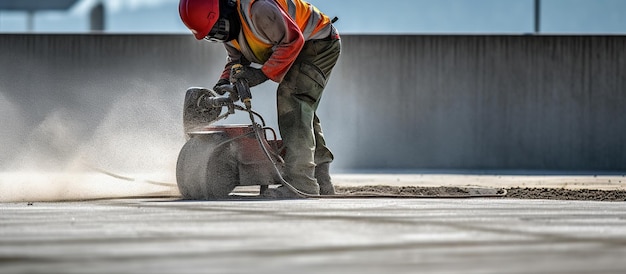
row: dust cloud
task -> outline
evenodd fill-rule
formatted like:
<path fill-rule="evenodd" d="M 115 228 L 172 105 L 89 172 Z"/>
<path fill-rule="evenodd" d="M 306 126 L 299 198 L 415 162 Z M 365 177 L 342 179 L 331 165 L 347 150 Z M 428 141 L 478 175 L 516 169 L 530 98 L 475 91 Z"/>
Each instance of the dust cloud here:
<path fill-rule="evenodd" d="M 0 140 L 2 145 L 0 145 L 0 166 L 3 166 L 8 159 L 9 155 L 14 155 L 16 151 L 16 146 L 12 144 L 19 143 L 21 132 L 24 132 L 24 121 L 19 109 L 14 102 L 10 101 L 4 93 L 0 92 Z"/>
<path fill-rule="evenodd" d="M 175 178 L 175 167 L 178 153 L 184 142 L 182 130 L 182 115 L 177 107 L 182 104 L 183 96 L 176 103 L 162 96 L 163 92 L 145 82 L 137 81 L 131 84 L 132 90 L 120 94 L 97 125 L 89 127 L 84 123 L 95 123 L 87 114 L 68 108 L 57 108 L 46 114 L 45 118 L 32 127 L 25 126 L 25 111 L 0 93 L 0 110 L 2 126 L 0 137 L 3 143 L 0 167 L 0 202 L 79 200 L 122 197 L 178 195 Z M 91 127 L 93 132 L 84 132 Z"/>

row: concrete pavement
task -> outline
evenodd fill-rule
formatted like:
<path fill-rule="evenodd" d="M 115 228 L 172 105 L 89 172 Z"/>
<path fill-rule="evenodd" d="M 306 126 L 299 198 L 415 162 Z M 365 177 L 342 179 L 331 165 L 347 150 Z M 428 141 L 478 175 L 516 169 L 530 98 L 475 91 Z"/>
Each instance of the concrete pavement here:
<path fill-rule="evenodd" d="M 126 176 L 102 173 L 66 174 L 3 173 L 0 177 L 0 273 L 626 273 L 626 206 L 626 202 L 498 199 L 421 199 L 409 200 L 379 199 L 261 201 L 257 200 L 196 202 L 171 199 L 109 199 L 78 202 L 73 200 L 161 194 L 176 195 L 171 178 L 154 174 Z M 411 186 L 550 187 L 554 188 L 624 190 L 623 175 L 542 175 L 526 176 L 431 174 L 336 174 L 332 176 L 339 186 L 380 185 Z"/>
<path fill-rule="evenodd" d="M 0 273 L 626 273 L 626 202 L 611 202 L 495 199 L 427 200 L 395 200 L 391 199 L 357 200 L 312 200 L 195 202 L 160 199 L 128 199 L 79 202 L 26 203 L 0 203 Z"/>

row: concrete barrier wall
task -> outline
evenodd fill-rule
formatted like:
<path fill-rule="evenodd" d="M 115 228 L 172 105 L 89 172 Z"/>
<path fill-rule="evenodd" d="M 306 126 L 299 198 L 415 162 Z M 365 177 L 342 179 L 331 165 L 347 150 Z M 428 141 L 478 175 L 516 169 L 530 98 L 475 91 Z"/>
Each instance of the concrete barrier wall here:
<path fill-rule="evenodd" d="M 342 56 L 324 96 L 319 112 L 328 141 L 336 156 L 334 169 L 467 169 L 471 170 L 500 169 L 590 171 L 626 171 L 626 36 L 388 36 L 344 35 Z M 36 158 L 45 163 L 71 158 L 80 147 L 82 157 L 100 153 L 100 158 L 119 157 L 118 148 L 142 144 L 149 138 L 149 146 L 133 152 L 136 157 L 136 166 L 147 165 L 157 156 L 168 159 L 174 158 L 183 143 L 180 111 L 185 89 L 190 86 L 211 86 L 218 77 L 226 56 L 221 45 L 198 42 L 188 35 L 34 35 L 0 34 L 0 82 L 1 108 L 2 168 L 13 168 L 17 158 L 22 165 Z M 274 83 L 267 83 L 253 91 L 253 106 L 275 127 Z M 142 132 L 139 136 L 116 139 L 129 132 Z M 246 115 L 228 121 L 246 123 Z M 155 147 L 166 148 L 157 152 L 149 150 Z"/>

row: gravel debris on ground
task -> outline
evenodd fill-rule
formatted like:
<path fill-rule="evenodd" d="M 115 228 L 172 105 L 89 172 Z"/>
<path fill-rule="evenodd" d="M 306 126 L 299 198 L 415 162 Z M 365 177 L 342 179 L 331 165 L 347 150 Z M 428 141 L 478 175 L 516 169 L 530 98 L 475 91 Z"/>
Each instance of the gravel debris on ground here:
<path fill-rule="evenodd" d="M 555 188 L 525 188 L 516 187 L 512 188 L 505 188 L 507 195 L 502 198 L 523 199 L 539 199 L 562 200 L 608 201 L 626 201 L 626 191 L 620 190 L 573 189 Z M 423 195 L 440 195 L 444 196 L 465 195 L 471 193 L 472 188 L 452 187 L 432 187 L 402 186 L 373 185 L 369 186 L 336 186 L 336 190 L 337 194 L 355 194 L 364 193 L 386 195 L 414 195 L 418 196 Z"/>

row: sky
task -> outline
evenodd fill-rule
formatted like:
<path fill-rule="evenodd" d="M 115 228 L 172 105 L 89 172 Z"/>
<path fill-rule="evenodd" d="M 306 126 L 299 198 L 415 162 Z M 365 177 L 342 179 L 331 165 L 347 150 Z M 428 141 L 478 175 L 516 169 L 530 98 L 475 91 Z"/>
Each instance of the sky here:
<path fill-rule="evenodd" d="M 534 0 L 396 0 L 392 1 L 370 0 L 310 0 L 309 2 L 331 17 L 338 16 L 339 20 L 336 24 L 341 33 L 370 34 L 473 33 L 522 34 L 534 32 Z M 177 8 L 178 0 L 81 0 L 68 11 L 57 11 L 39 12 L 34 15 L 34 32 L 45 32 L 80 33 L 89 31 L 89 20 L 88 15 L 91 8 L 98 1 L 104 2 L 106 10 L 106 31 L 113 33 L 189 33 L 180 21 Z M 626 34 L 626 0 L 541 0 L 541 32 L 549 34 Z M 0 32 L 27 32 L 27 16 L 25 12 L 9 11 L 0 11 Z"/>

